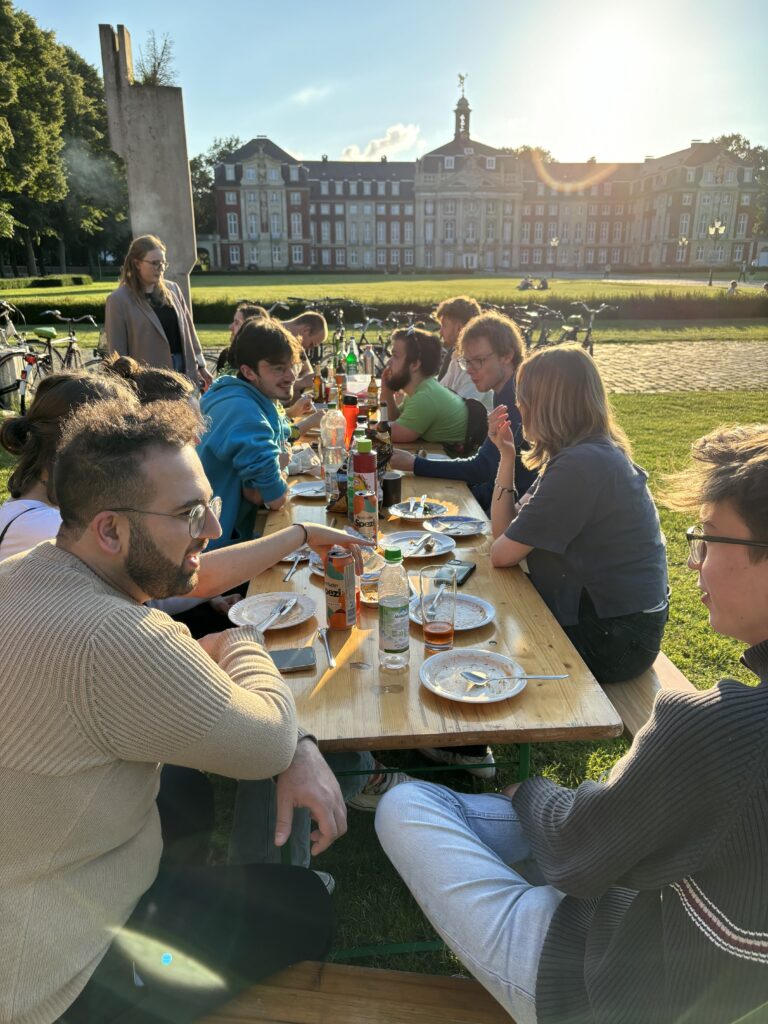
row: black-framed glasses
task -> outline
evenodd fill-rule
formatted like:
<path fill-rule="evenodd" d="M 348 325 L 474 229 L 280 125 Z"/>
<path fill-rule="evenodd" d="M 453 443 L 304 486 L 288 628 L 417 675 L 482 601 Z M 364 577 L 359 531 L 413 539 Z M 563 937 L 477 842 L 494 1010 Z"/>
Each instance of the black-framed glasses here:
<path fill-rule="evenodd" d="M 154 268 L 159 270 L 164 271 L 169 265 L 167 261 L 159 260 L 153 260 L 141 259 L 140 262 L 145 262 L 149 264 Z"/>
<path fill-rule="evenodd" d="M 465 371 L 470 370 L 480 370 L 488 360 L 492 358 L 495 353 L 492 352 L 485 355 L 471 358 L 459 357 L 457 361 L 460 368 Z"/>
<path fill-rule="evenodd" d="M 179 513 L 167 513 L 151 510 L 144 510 L 128 507 L 119 507 L 109 510 L 116 512 L 131 512 L 143 515 L 154 515 L 172 518 L 188 520 L 189 532 L 193 540 L 199 538 L 205 526 L 207 515 L 209 511 L 218 522 L 222 508 L 222 499 L 218 497 L 213 497 L 210 502 L 197 504 L 187 511 Z"/>
<path fill-rule="evenodd" d="M 768 548 L 768 542 L 764 542 L 720 536 L 706 535 L 700 523 L 686 530 L 686 536 L 688 543 L 690 560 L 695 564 L 702 564 L 706 555 L 707 543 L 721 543 L 760 548 Z"/>

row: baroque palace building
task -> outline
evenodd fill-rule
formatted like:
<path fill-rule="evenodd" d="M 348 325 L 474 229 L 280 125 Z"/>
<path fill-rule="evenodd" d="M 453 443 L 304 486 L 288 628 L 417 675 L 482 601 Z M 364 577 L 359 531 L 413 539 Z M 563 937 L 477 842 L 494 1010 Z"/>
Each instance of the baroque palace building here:
<path fill-rule="evenodd" d="M 290 271 L 367 272 L 523 272 L 535 276 L 556 268 L 573 272 L 642 270 L 736 268 L 753 260 L 768 261 L 768 239 L 755 237 L 756 196 L 755 169 L 715 144 L 695 141 L 684 150 L 640 163 L 544 163 L 532 153 L 519 155 L 478 142 L 470 134 L 471 107 L 463 94 L 454 111 L 454 139 L 414 161 L 367 161 L 297 160 L 265 136 L 256 136 L 215 168 L 214 192 L 218 234 L 197 240 L 213 269 L 272 272 Z"/>

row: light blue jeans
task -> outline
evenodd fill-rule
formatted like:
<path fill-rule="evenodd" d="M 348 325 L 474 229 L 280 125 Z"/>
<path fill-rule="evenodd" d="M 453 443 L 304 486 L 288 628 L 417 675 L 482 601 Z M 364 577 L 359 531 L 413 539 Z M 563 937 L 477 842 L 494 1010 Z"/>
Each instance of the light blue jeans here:
<path fill-rule="evenodd" d="M 271 779 L 261 780 L 238 780 L 228 860 L 232 864 L 281 863 L 282 849 L 274 846 L 274 836 L 276 825 L 276 786 Z M 333 772 L 358 771 L 364 774 L 337 777 L 344 801 L 356 795 L 363 789 L 374 769 L 374 757 L 367 752 L 332 753 L 325 755 L 326 761 Z M 306 867 L 310 865 L 310 838 L 311 824 L 309 812 L 303 809 L 294 810 L 292 829 L 287 845 L 292 866 Z"/>
<path fill-rule="evenodd" d="M 416 782 L 399 785 L 384 796 L 376 812 L 376 827 L 380 843 L 438 933 L 469 970 L 519 1024 L 536 1024 L 535 991 L 540 955 L 551 920 L 564 894 L 551 886 L 530 881 L 541 872 L 530 858 L 530 849 L 510 799 L 500 794 L 464 795 L 430 783 Z"/>

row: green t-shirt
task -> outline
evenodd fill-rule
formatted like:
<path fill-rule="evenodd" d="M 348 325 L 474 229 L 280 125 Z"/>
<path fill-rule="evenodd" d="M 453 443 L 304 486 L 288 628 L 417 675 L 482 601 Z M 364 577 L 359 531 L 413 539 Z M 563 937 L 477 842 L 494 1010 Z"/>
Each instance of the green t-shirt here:
<path fill-rule="evenodd" d="M 442 386 L 435 377 L 423 380 L 414 393 L 406 398 L 403 404 L 401 413 L 396 422 L 402 426 L 418 433 L 421 438 L 430 443 L 463 442 L 466 435 L 468 414 L 466 404 L 462 398 Z"/>

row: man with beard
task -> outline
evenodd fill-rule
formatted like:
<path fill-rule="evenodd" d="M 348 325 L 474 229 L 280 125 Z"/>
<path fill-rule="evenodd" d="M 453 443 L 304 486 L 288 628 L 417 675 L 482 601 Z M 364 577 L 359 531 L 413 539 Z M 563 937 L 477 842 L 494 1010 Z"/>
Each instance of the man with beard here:
<path fill-rule="evenodd" d="M 306 958 L 322 958 L 330 939 L 329 898 L 321 880 L 311 871 L 279 865 L 210 866 L 185 862 L 182 830 L 189 808 L 177 808 L 179 829 L 164 819 L 162 839 L 156 801 L 162 762 L 252 780 L 278 775 L 281 843 L 286 840 L 294 807 L 309 807 L 317 824 L 312 852 L 320 852 L 345 831 L 345 811 L 338 787 L 312 739 L 298 729 L 293 698 L 250 626 L 192 639 L 188 630 L 145 602 L 195 589 L 203 548 L 220 534 L 215 499 L 194 448 L 200 419 L 185 403 L 158 403 L 138 409 L 107 400 L 80 407 L 65 427 L 53 480 L 63 522 L 57 540 L 6 560 L 0 569 L 4 711 L 0 723 L 0 892 L 0 1019 L 9 1022 L 52 1021 L 62 1015 L 67 1024 L 134 1019 L 192 1021 L 279 967 Z M 172 852 L 163 848 L 167 828 L 181 840 Z"/>
<path fill-rule="evenodd" d="M 256 509 L 260 504 L 274 510 L 282 507 L 287 499 L 287 485 L 281 469 L 287 462 L 286 446 L 291 431 L 275 402 L 290 404 L 295 380 L 295 365 L 300 359 L 301 345 L 277 320 L 259 318 L 248 320 L 238 331 L 230 350 L 232 363 L 237 369 L 237 375 L 218 378 L 206 394 L 200 409 L 208 419 L 209 427 L 199 443 L 198 452 L 206 474 L 215 492 L 222 496 L 221 536 L 212 543 L 213 548 L 252 537 Z"/>
<path fill-rule="evenodd" d="M 412 327 L 396 330 L 392 335 L 392 354 L 381 378 L 381 398 L 386 401 L 393 442 L 408 443 L 421 439 L 431 443 L 460 443 L 464 441 L 467 429 L 468 413 L 464 400 L 441 385 L 436 378 L 440 363 L 441 349 L 439 340 L 427 331 Z M 405 391 L 405 399 L 400 405 L 395 397 L 398 391 Z"/>

